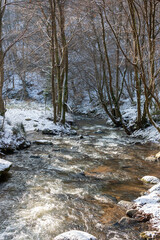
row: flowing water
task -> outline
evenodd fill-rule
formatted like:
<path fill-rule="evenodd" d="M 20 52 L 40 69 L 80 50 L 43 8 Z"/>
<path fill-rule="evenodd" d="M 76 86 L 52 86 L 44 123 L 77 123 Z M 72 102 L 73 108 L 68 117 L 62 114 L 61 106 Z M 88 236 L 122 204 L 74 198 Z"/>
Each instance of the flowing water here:
<path fill-rule="evenodd" d="M 140 140 L 127 137 L 122 130 L 110 127 L 100 120 L 77 117 L 76 119 L 78 136 L 45 136 L 40 133 L 32 133 L 28 134 L 28 138 L 33 141 L 39 139 L 45 139 L 53 142 L 53 145 L 42 145 L 32 144 L 30 148 L 16 153 L 5 157 L 14 164 L 6 179 L 1 178 L 0 187 L 0 240 L 50 240 L 60 233 L 73 229 L 83 230 L 97 236 L 98 240 L 117 239 L 129 239 L 137 240 L 142 226 L 129 226 L 121 229 L 117 223 L 121 217 L 125 215 L 125 211 L 116 203 L 121 200 L 132 201 L 149 187 L 141 183 L 140 178 L 145 175 L 151 174 L 158 177 L 160 166 L 158 163 L 145 162 L 144 158 L 149 155 L 158 151 L 158 147 L 156 144 L 146 143 Z"/>

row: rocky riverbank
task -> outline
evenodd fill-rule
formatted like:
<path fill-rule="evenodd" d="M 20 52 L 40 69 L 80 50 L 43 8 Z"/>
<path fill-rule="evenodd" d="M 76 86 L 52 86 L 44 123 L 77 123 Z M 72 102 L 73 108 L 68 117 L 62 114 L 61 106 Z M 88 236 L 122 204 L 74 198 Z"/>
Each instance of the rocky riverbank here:
<path fill-rule="evenodd" d="M 148 231 L 142 232 L 140 235 L 140 239 L 150 240 L 153 239 L 157 240 L 160 239 L 160 181 L 157 177 L 151 176 L 144 176 L 141 180 L 147 184 L 155 184 L 150 189 L 141 196 L 139 197 L 134 201 L 133 202 L 121 201 L 118 204 L 123 207 L 126 208 L 126 217 L 123 217 L 119 222 L 120 226 L 125 226 L 140 223 L 144 223 L 146 222 L 148 226 Z"/>

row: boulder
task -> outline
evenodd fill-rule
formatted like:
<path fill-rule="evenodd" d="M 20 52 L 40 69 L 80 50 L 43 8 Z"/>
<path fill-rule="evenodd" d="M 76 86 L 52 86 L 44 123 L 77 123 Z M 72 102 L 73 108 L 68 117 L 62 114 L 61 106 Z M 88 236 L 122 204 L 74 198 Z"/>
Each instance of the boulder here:
<path fill-rule="evenodd" d="M 12 165 L 12 163 L 8 161 L 1 159 L 0 160 L 0 175 L 8 171 L 9 171 L 9 170 Z"/>
<path fill-rule="evenodd" d="M 157 177 L 153 176 L 145 176 L 140 180 L 146 183 L 156 184 L 160 182 L 160 181 Z"/>
<path fill-rule="evenodd" d="M 97 240 L 97 238 L 90 234 L 82 231 L 74 230 L 72 230 L 61 234 L 54 238 L 54 240 Z"/>
<path fill-rule="evenodd" d="M 53 135 L 58 135 L 59 133 L 59 131 L 47 128 L 46 128 L 42 130 L 42 134 Z"/>
<path fill-rule="evenodd" d="M 139 221 L 137 219 L 128 217 L 122 217 L 118 223 L 122 226 L 125 227 L 123 226 L 133 225 L 131 224 L 135 224 Z"/>
<path fill-rule="evenodd" d="M 131 218 L 133 218 L 136 214 L 138 211 L 137 209 L 129 209 L 128 211 L 127 209 L 126 215 Z"/>

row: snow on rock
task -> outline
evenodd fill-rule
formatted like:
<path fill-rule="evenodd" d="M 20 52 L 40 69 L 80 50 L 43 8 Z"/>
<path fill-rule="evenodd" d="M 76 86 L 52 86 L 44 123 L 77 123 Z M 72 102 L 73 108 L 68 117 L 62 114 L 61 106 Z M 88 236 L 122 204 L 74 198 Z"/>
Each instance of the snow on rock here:
<path fill-rule="evenodd" d="M 141 181 L 148 183 L 155 184 L 159 183 L 160 181 L 157 177 L 153 176 L 143 176 L 145 177 L 141 178 Z"/>
<path fill-rule="evenodd" d="M 157 238 L 157 232 L 155 231 L 145 231 L 144 233 L 143 231 L 140 235 L 141 238 L 144 239 L 155 239 L 156 236 Z"/>
<path fill-rule="evenodd" d="M 12 165 L 12 163 L 8 161 L 1 159 L 0 160 L 0 175 L 5 172 L 9 171 L 9 170 Z"/>
<path fill-rule="evenodd" d="M 54 240 L 97 240 L 97 238 L 85 232 L 76 230 L 71 230 L 73 231 L 66 232 L 61 234 L 54 238 Z"/>
<path fill-rule="evenodd" d="M 17 149 L 22 149 L 30 146 L 30 142 L 26 141 L 25 134 L 24 130 L 23 125 L 17 123 L 13 125 L 9 119 L 6 119 L 4 120 L 0 118 L 0 125 L 1 129 L 0 134 L 0 152 L 6 153 L 10 153 L 15 151 Z M 12 116 L 9 117 L 12 118 Z M 18 120 L 18 115 L 17 118 Z"/>
<path fill-rule="evenodd" d="M 157 184 L 148 190 L 149 193 L 156 192 L 154 191 L 159 191 L 160 194 L 160 183 Z"/>
<path fill-rule="evenodd" d="M 150 222 L 153 228 L 156 229 L 160 234 L 160 181 L 159 183 L 155 185 L 151 188 L 150 188 L 146 194 L 136 199 L 135 202 L 139 210 L 147 214 L 151 214 L 152 217 L 151 218 Z"/>

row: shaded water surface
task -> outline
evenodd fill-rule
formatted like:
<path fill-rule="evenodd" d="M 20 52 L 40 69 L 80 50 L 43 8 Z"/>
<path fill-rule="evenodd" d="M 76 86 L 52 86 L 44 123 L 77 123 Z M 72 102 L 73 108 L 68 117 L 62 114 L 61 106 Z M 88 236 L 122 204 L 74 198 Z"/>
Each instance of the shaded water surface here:
<path fill-rule="evenodd" d="M 129 138 L 120 130 L 107 126 L 103 121 L 99 120 L 77 117 L 78 136 L 66 136 L 60 137 L 45 136 L 38 133 L 30 133 L 28 137 L 33 141 L 39 139 L 45 139 L 53 141 L 53 145 L 39 145 L 33 144 L 29 149 L 18 152 L 13 155 L 6 156 L 6 159 L 13 162 L 13 166 L 8 176 L 0 181 L 0 240 L 50 240 L 57 235 L 65 231 L 76 229 L 86 231 L 96 236 L 99 240 L 110 239 L 138 239 L 139 233 L 141 226 L 137 227 L 120 228 L 116 223 L 121 217 L 125 215 L 125 211 L 116 204 L 121 200 L 133 200 L 146 190 L 149 186 L 143 185 L 139 180 L 142 176 L 150 174 L 158 176 L 160 168 L 158 163 L 154 163 L 145 162 L 144 158 L 149 155 L 158 151 L 158 145 L 149 143 L 146 144 L 141 140 Z"/>

